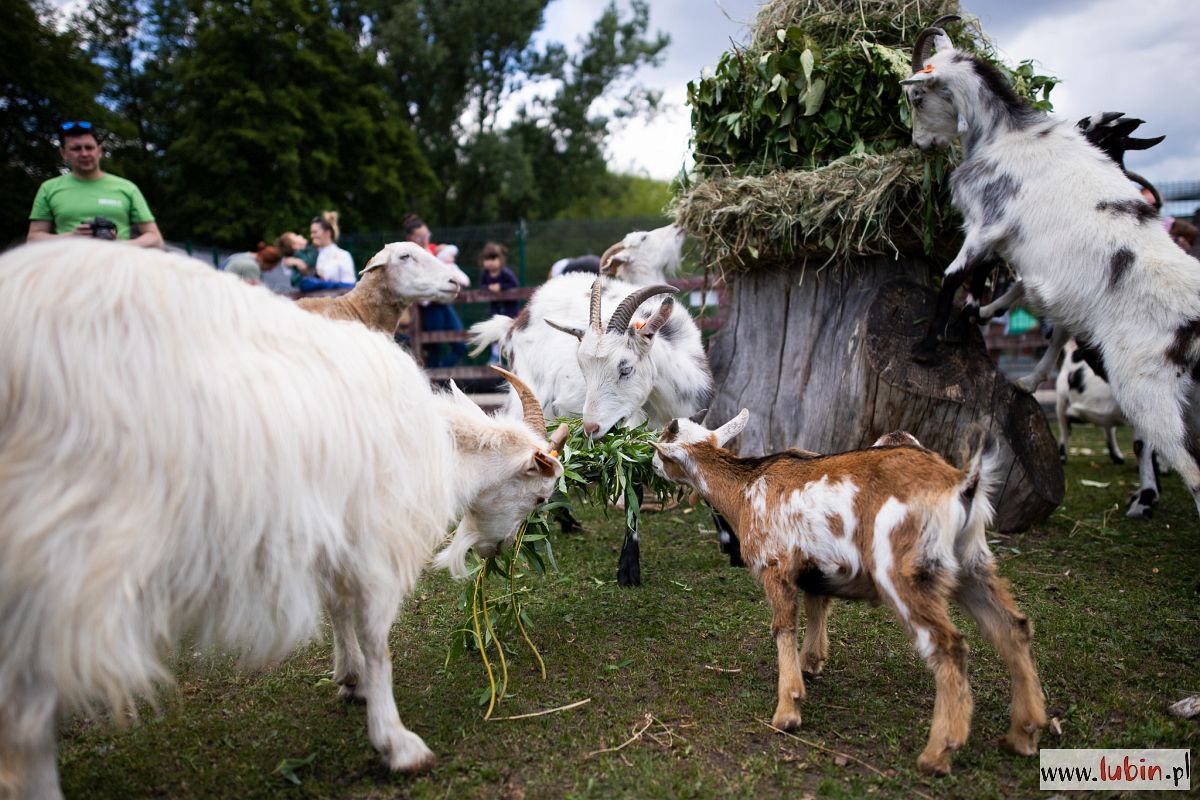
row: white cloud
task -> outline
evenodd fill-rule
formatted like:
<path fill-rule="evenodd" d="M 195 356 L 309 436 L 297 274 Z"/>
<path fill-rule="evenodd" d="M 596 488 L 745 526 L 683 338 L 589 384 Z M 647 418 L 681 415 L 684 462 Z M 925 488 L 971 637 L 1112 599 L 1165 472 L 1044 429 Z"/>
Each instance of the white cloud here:
<path fill-rule="evenodd" d="M 1196 88 L 1200 83 L 1200 22 L 1192 0 L 1157 0 L 1153 2 L 1129 3 L 1124 0 L 1096 0 L 1085 8 L 1073 7 L 1057 14 L 1047 13 L 998 44 L 1012 61 L 1034 56 L 1046 71 L 1064 80 L 1052 93 L 1056 114 L 1074 120 L 1101 110 L 1119 110 L 1148 121 L 1137 133 L 1146 136 L 1167 135 L 1166 141 L 1150 150 L 1130 153 L 1125 164 L 1155 182 L 1200 178 L 1200 148 L 1197 144 L 1198 111 Z"/>

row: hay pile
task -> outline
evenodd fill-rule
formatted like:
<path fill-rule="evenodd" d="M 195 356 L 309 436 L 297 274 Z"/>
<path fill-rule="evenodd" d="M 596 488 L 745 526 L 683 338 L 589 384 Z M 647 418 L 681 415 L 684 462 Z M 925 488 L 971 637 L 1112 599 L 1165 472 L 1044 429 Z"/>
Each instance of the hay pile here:
<path fill-rule="evenodd" d="M 749 46 L 728 54 L 740 64 L 755 64 L 769 52 L 777 56 L 788 47 L 810 48 L 826 66 L 828 88 L 819 112 L 796 116 L 791 127 L 802 126 L 808 140 L 837 141 L 841 151 L 823 152 L 815 148 L 790 155 L 768 141 L 752 159 L 743 154 L 757 145 L 743 139 L 723 152 L 710 144 L 723 114 L 739 110 L 745 120 L 749 94 L 736 92 L 731 69 L 700 81 L 726 80 L 720 95 L 725 107 L 693 108 L 692 116 L 697 152 L 695 174 L 682 184 L 672 207 L 677 223 L 704 243 L 706 262 L 731 272 L 808 263 L 820 267 L 852 264 L 856 256 L 942 256 L 955 250 L 957 231 L 945 184 L 946 156 L 924 157 L 911 146 L 899 79 L 908 75 L 912 44 L 920 30 L 942 14 L 959 12 L 956 0 L 768 0 L 760 9 Z M 973 18 L 965 17 L 964 32 L 955 31 L 956 44 L 994 60 L 992 49 Z M 879 98 L 845 105 L 845 94 L 867 84 Z M 842 106 L 842 124 L 822 139 L 827 109 Z M 779 126 L 772 118 L 755 137 L 780 139 Z M 750 82 L 761 80 L 761 74 L 743 66 L 740 73 Z M 854 133 L 857 153 L 845 147 L 848 125 Z"/>
<path fill-rule="evenodd" d="M 789 264 L 800 259 L 814 259 L 822 265 L 846 261 L 849 256 L 922 253 L 927 193 L 926 167 L 922 156 L 912 148 L 882 155 L 852 155 L 813 170 L 782 170 L 759 175 L 714 175 L 692 185 L 675 203 L 676 223 L 705 243 L 705 262 L 719 264 L 726 272 Z"/>

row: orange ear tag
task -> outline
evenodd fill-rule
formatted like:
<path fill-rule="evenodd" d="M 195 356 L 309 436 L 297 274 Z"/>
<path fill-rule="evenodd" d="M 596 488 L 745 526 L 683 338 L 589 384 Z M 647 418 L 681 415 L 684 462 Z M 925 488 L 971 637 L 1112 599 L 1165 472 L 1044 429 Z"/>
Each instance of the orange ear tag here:
<path fill-rule="evenodd" d="M 559 454 L 557 450 L 553 449 L 549 451 L 550 456 L 554 458 L 558 458 Z"/>
<path fill-rule="evenodd" d="M 639 330 L 643 328 L 647 320 L 636 320 L 634 324 L 635 329 Z"/>
<path fill-rule="evenodd" d="M 931 63 L 924 66 L 926 67 L 913 74 L 919 74 L 932 73 L 934 68 Z"/>

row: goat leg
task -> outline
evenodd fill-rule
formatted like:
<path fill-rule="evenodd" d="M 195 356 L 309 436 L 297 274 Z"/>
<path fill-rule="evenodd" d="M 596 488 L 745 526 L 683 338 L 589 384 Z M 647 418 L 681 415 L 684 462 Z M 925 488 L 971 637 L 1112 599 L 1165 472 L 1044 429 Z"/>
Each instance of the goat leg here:
<path fill-rule="evenodd" d="M 631 527 L 627 521 L 624 539 L 619 559 L 617 574 L 618 585 L 625 588 L 640 586 L 642 582 L 640 574 L 640 549 L 638 537 L 639 520 L 635 517 Z M 638 484 L 634 488 L 640 510 L 644 491 L 642 485 Z"/>
<path fill-rule="evenodd" d="M 1040 384 L 1046 380 L 1057 363 L 1059 356 L 1069 337 L 1068 331 L 1061 325 L 1056 324 L 1053 329 L 1047 349 L 1031 373 L 1014 382 L 1018 389 L 1028 393 L 1034 392 Z"/>
<path fill-rule="evenodd" d="M 745 563 L 742 558 L 739 539 L 729 522 L 720 514 L 712 509 L 712 516 L 718 535 L 719 549 L 721 553 L 728 555 L 731 567 L 744 567 Z"/>

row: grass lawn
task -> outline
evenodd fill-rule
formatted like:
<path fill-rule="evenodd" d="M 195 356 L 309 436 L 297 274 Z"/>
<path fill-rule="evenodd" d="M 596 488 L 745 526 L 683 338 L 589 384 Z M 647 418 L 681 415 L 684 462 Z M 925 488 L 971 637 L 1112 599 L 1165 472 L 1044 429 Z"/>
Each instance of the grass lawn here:
<path fill-rule="evenodd" d="M 512 641 L 509 694 L 494 716 L 518 715 L 591 699 L 575 709 L 526 719 L 485 721 L 478 697 L 487 680 L 473 656 L 443 667 L 450 630 L 462 619 L 456 605 L 460 589 L 444 573 L 426 574 L 392 631 L 396 694 L 401 717 L 439 756 L 435 771 L 419 777 L 392 776 L 367 742 L 364 708 L 339 702 L 328 679 L 332 656 L 328 642 L 310 645 L 270 671 L 239 673 L 227 659 L 183 651 L 177 661 L 178 686 L 134 726 L 119 731 L 103 721 L 77 716 L 63 725 L 59 763 L 65 794 L 77 798 L 190 797 L 517 798 L 598 797 L 1032 797 L 1038 795 L 1037 761 L 1004 754 L 993 743 L 1007 729 L 1008 677 L 997 656 L 962 615 L 955 616 L 971 643 L 970 672 L 976 705 L 971 739 L 954 761 L 954 775 L 936 781 L 917 774 L 915 764 L 928 732 L 934 694 L 933 679 L 887 610 L 837 602 L 830 616 L 831 655 L 822 676 L 811 680 L 800 741 L 767 729 L 775 701 L 776 658 L 764 595 L 745 570 L 731 569 L 718 553 L 711 520 L 701 511 L 648 514 L 642 537 L 644 586 L 624 591 L 614 583 L 621 514 L 584 513 L 587 533 L 554 540 L 560 571 L 536 583 L 528 610 L 549 675 L 543 683 L 528 650 Z M 1121 440 L 1130 460 L 1123 468 L 1108 463 L 1099 431 L 1079 426 L 1072 446 L 1092 450 L 1068 464 L 1066 502 L 1045 525 L 1028 533 L 992 537 L 1002 574 L 1012 581 L 1017 602 L 1035 622 L 1035 655 L 1051 715 L 1061 722 L 1061 735 L 1043 734 L 1047 747 L 1192 748 L 1195 788 L 1200 724 L 1167 716 L 1167 704 L 1200 691 L 1200 531 L 1193 504 L 1174 473 L 1163 480 L 1164 497 L 1152 521 L 1127 520 L 1122 503 L 1137 482 L 1127 430 Z"/>

